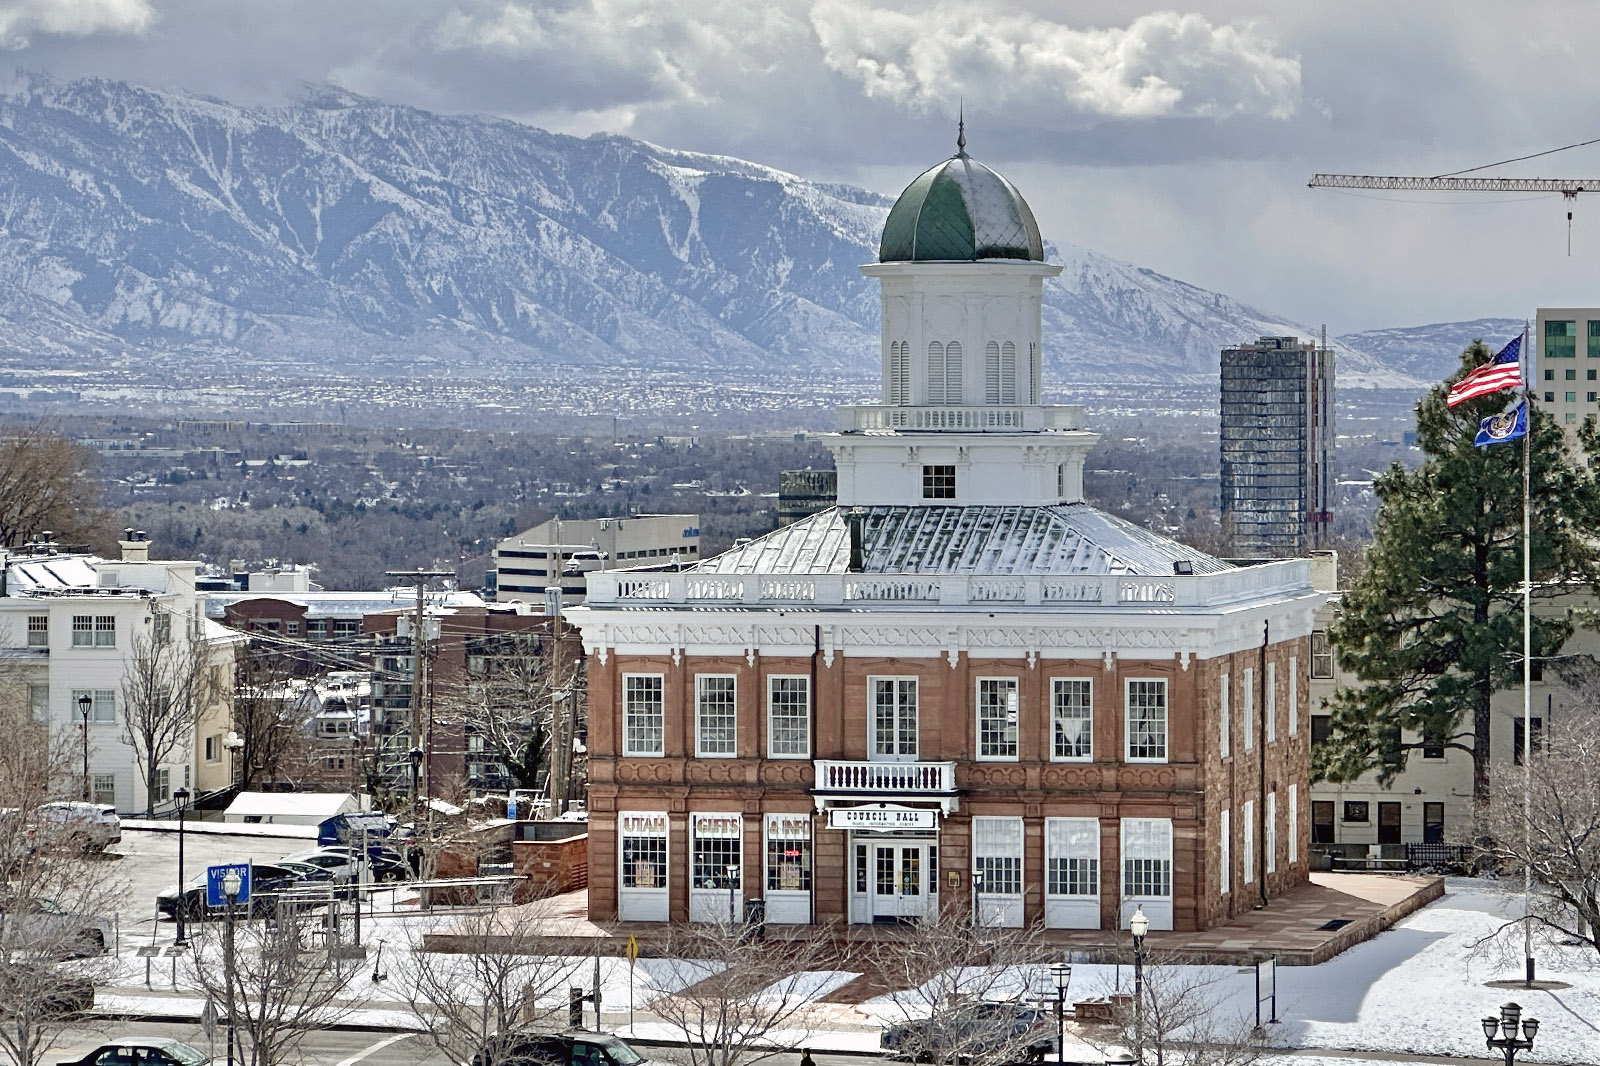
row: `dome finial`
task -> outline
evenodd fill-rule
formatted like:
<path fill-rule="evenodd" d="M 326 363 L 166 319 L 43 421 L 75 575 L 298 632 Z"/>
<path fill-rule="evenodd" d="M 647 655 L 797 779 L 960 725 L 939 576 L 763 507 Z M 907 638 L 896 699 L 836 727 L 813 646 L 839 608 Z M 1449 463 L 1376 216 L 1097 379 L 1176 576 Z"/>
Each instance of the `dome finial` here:
<path fill-rule="evenodd" d="M 965 156 L 966 142 L 964 132 L 964 99 L 958 103 L 958 136 L 957 138 L 958 156 Z"/>

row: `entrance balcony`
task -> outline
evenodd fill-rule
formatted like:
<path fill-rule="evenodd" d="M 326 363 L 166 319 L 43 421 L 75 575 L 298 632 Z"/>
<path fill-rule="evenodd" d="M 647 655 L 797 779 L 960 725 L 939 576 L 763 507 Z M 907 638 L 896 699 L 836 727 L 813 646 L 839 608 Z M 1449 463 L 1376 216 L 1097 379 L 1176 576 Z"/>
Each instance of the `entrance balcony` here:
<path fill-rule="evenodd" d="M 956 762 L 894 762 L 815 760 L 815 793 L 821 808 L 823 797 L 859 797 L 939 800 L 947 810 L 953 809 L 956 792 Z"/>

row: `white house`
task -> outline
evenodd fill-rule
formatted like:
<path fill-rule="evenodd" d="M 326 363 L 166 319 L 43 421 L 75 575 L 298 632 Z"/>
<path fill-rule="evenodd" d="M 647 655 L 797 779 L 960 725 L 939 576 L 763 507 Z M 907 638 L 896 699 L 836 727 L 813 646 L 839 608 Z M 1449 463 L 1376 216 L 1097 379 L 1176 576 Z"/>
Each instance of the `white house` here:
<path fill-rule="evenodd" d="M 223 787 L 232 780 L 223 739 L 229 727 L 227 692 L 231 691 L 233 646 L 240 636 L 205 620 L 196 591 L 194 561 L 150 561 L 148 540 L 130 530 L 124 535 L 120 560 L 62 553 L 43 543 L 7 556 L 0 571 L 0 658 L 5 664 L 0 686 L 25 694 L 36 720 L 48 723 L 53 741 L 71 751 L 69 792 L 134 813 L 146 808 L 146 785 L 125 732 L 124 684 L 139 648 L 158 642 L 200 643 L 215 675 L 219 698 L 203 710 L 195 727 L 158 767 L 155 803 L 164 805 L 179 786 L 199 792 Z"/>

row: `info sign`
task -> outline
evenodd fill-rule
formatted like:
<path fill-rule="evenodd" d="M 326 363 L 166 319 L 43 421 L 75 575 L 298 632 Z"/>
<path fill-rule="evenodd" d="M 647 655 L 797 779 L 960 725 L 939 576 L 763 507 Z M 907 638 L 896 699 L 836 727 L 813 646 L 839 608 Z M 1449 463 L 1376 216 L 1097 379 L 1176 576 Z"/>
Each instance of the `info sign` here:
<path fill-rule="evenodd" d="M 843 829 L 891 831 L 933 830 L 936 826 L 937 812 L 930 808 L 914 808 L 884 804 L 862 806 L 830 808 L 829 813 L 829 829 Z"/>
<path fill-rule="evenodd" d="M 240 888 L 235 902 L 242 904 L 249 902 L 251 891 L 251 866 L 247 863 L 211 865 L 207 869 L 207 905 L 214 907 L 222 907 L 227 905 L 228 899 L 224 889 L 224 881 L 229 871 L 236 871 L 240 879 Z"/>

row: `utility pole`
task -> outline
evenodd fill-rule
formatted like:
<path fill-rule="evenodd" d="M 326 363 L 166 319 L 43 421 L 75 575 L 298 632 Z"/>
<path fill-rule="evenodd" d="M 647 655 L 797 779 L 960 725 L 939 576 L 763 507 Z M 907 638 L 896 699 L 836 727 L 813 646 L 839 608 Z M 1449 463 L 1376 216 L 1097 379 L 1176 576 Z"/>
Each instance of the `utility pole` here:
<path fill-rule="evenodd" d="M 413 675 L 410 700 L 412 747 L 422 747 L 425 754 L 421 764 L 420 785 L 412 799 L 415 804 L 422 796 L 431 794 L 432 721 L 424 689 L 425 665 L 424 594 L 428 581 L 435 578 L 454 577 L 454 571 L 430 570 L 420 568 L 409 571 L 386 571 L 384 575 L 416 586 L 416 601 L 412 640 Z"/>
<path fill-rule="evenodd" d="M 561 539 L 561 521 L 558 517 L 555 521 L 555 540 L 551 572 L 552 584 L 546 588 L 546 613 L 551 617 L 549 682 L 551 725 L 549 776 L 550 817 L 557 817 L 566 811 L 571 778 L 572 744 L 576 729 L 576 699 L 564 676 L 562 608 L 563 553 Z"/>

